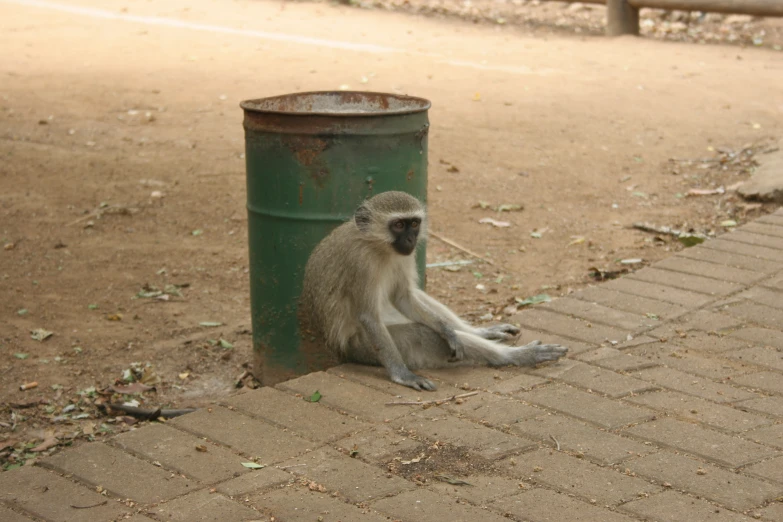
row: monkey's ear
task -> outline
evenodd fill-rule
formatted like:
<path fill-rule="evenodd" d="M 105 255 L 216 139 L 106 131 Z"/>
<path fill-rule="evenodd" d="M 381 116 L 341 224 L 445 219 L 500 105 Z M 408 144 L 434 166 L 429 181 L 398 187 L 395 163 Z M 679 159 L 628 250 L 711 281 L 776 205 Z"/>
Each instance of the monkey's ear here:
<path fill-rule="evenodd" d="M 355 222 L 358 228 L 363 231 L 367 231 L 369 229 L 371 222 L 371 214 L 369 209 L 364 205 L 360 205 L 355 212 L 354 217 Z"/>

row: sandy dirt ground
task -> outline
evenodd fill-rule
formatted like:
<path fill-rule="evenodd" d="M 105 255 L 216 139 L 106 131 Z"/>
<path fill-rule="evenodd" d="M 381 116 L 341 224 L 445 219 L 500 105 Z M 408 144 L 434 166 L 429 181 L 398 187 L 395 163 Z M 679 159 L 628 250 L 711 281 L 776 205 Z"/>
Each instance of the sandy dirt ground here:
<path fill-rule="evenodd" d="M 0 395 L 0 454 L 6 467 L 72 442 L 122 430 L 134 420 L 103 415 L 96 405 L 121 398 L 103 390 L 135 374 L 157 389 L 134 396 L 142 406 L 199 406 L 230 392 L 251 355 L 241 100 L 296 91 L 348 88 L 413 94 L 431 99 L 429 198 L 432 230 L 492 260 L 454 270 L 430 269 L 428 290 L 474 322 L 487 322 L 525 298 L 544 293 L 554 297 L 597 282 L 590 273 L 631 269 L 662 259 L 683 246 L 669 238 L 632 229 L 638 220 L 717 235 L 773 208 L 740 200 L 730 189 L 746 179 L 783 133 L 783 55 L 770 45 L 701 44 L 656 37 L 607 39 L 600 35 L 566 34 L 559 25 L 477 24 L 454 17 L 434 18 L 321 3 L 196 0 L 157 3 L 138 0 L 84 0 L 45 2 L 0 0 Z M 462 252 L 432 238 L 428 248 L 429 263 L 471 259 Z M 485 216 L 510 224 L 502 229 L 478 222 Z M 690 189 L 726 191 L 718 194 L 688 197 Z M 524 210 L 498 213 L 499 205 L 522 205 Z M 38 328 L 53 333 L 44 341 L 32 339 Z M 21 392 L 20 384 L 38 382 L 37 388 Z M 632 266 L 619 263 L 627 259 L 644 260 Z"/>

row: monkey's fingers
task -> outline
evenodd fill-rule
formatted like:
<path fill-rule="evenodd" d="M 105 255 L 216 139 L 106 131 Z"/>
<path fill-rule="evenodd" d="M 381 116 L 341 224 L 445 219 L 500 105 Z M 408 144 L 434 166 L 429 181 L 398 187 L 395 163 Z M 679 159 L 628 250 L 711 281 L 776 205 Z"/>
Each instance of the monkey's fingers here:
<path fill-rule="evenodd" d="M 392 377 L 392 380 L 397 383 L 420 391 L 422 390 L 433 391 L 437 389 L 437 387 L 433 382 L 428 379 L 415 374 L 409 371 L 406 375 L 400 375 Z"/>
<path fill-rule="evenodd" d="M 513 325 L 507 324 L 501 324 L 497 325 L 493 325 L 488 327 L 478 329 L 478 334 L 482 337 L 489 340 L 509 340 L 519 334 L 520 329 Z"/>
<path fill-rule="evenodd" d="M 534 347 L 537 362 L 542 362 L 555 361 L 567 354 L 568 348 L 555 344 L 539 344 Z"/>

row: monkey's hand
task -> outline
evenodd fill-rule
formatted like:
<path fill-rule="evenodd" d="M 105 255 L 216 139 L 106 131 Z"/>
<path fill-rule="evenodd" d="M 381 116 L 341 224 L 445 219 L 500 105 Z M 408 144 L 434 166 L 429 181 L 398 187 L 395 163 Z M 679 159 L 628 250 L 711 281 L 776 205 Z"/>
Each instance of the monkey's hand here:
<path fill-rule="evenodd" d="M 489 340 L 496 340 L 503 341 L 512 339 L 519 334 L 520 330 L 518 327 L 510 324 L 500 324 L 476 329 L 477 335 Z"/>
<path fill-rule="evenodd" d="M 397 369 L 391 373 L 391 380 L 396 383 L 413 388 L 417 390 L 422 390 L 433 391 L 437 389 L 437 387 L 433 382 L 426 378 L 416 375 L 406 368 L 403 369 Z"/>
<path fill-rule="evenodd" d="M 451 355 L 447 362 L 456 362 L 461 361 L 465 358 L 464 351 L 464 347 L 461 341 L 456 336 L 448 342 L 451 351 Z"/>
<path fill-rule="evenodd" d="M 555 344 L 543 344 L 537 340 L 523 346 L 512 348 L 513 351 L 511 355 L 514 364 L 522 366 L 532 366 L 541 363 L 555 361 L 564 356 L 568 352 L 568 348 Z"/>

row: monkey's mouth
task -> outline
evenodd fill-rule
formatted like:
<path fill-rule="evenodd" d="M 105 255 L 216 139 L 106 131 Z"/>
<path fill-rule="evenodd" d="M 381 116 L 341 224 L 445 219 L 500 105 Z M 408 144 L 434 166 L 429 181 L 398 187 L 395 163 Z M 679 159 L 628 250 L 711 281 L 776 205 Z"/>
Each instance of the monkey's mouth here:
<path fill-rule="evenodd" d="M 415 245 L 411 247 L 409 247 L 404 245 L 396 244 L 397 243 L 393 244 L 394 250 L 399 254 L 404 256 L 408 256 L 412 254 L 415 250 Z"/>

